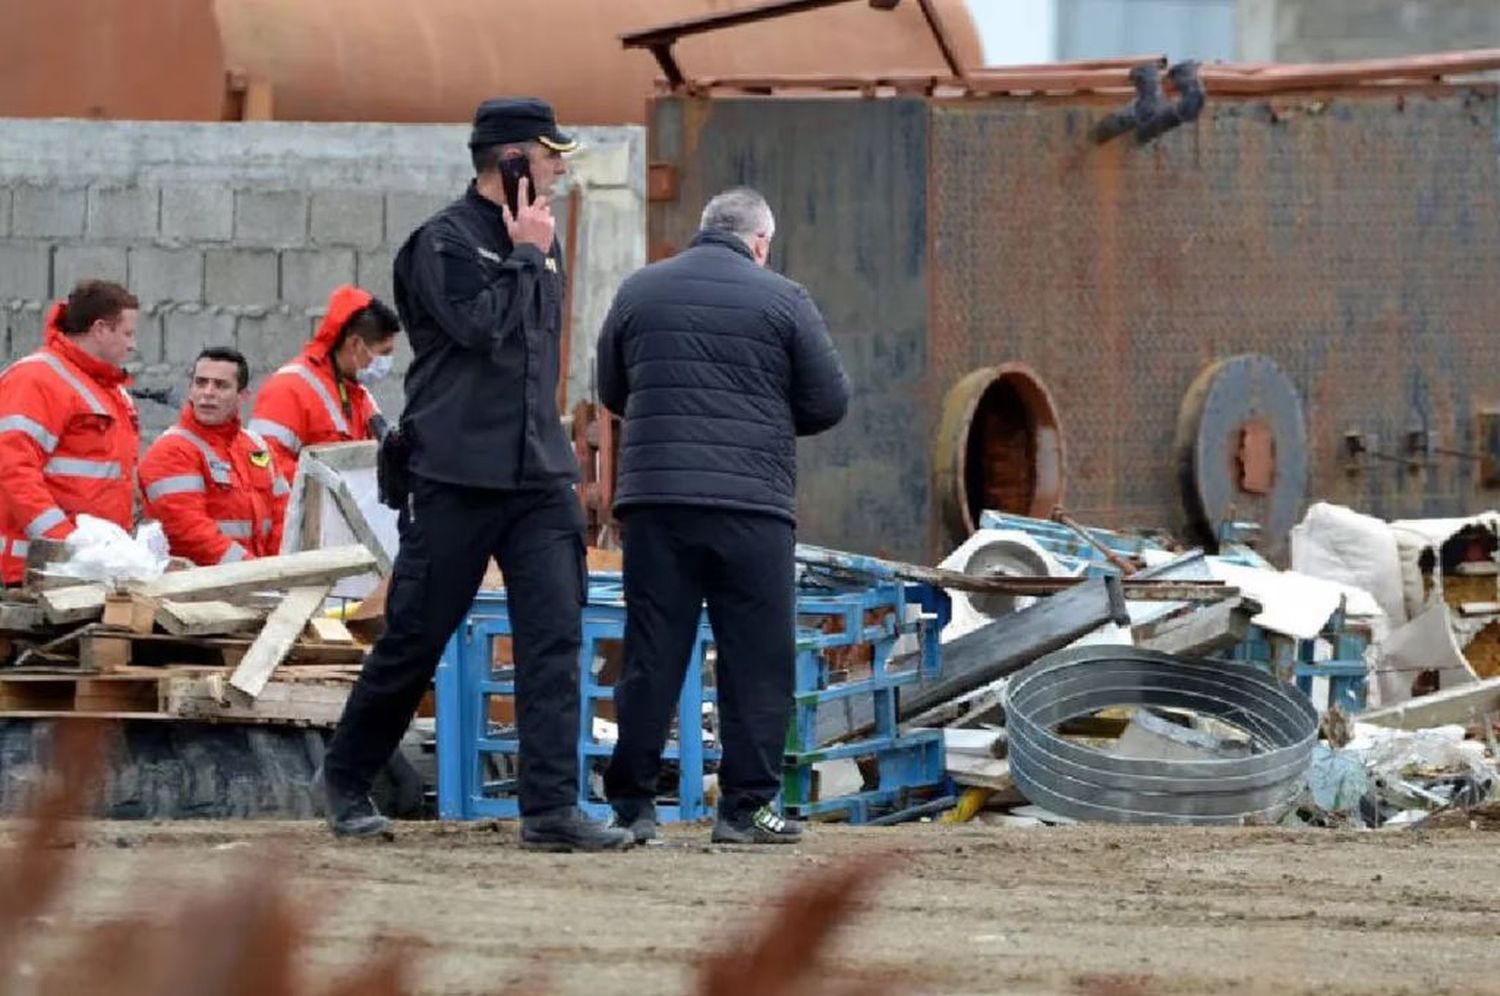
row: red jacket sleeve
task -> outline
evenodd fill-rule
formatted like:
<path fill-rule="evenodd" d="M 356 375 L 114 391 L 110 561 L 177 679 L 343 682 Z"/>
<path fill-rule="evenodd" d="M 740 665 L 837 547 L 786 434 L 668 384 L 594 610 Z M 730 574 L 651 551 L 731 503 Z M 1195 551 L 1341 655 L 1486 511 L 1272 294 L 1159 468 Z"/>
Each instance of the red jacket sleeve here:
<path fill-rule="evenodd" d="M 203 458 L 190 443 L 168 436 L 160 439 L 150 448 L 140 467 L 140 480 L 146 503 L 147 514 L 160 522 L 173 555 L 184 557 L 199 565 L 211 565 L 251 557 L 243 545 L 222 533 L 207 508 L 207 480 L 203 477 Z"/>
<path fill-rule="evenodd" d="M 31 538 L 63 539 L 73 532 L 75 526 L 58 504 L 43 478 L 42 467 L 56 449 L 67 425 L 68 406 L 44 380 L 48 372 L 28 366 L 10 371 L 0 381 L 0 488 L 0 506 L 11 521 Z"/>
<path fill-rule="evenodd" d="M 274 488 L 273 493 L 273 529 L 270 549 L 276 553 L 280 552 L 284 526 L 284 520 L 290 496 L 290 479 L 283 475 L 279 466 L 273 463 Z"/>
<path fill-rule="evenodd" d="M 303 394 L 305 387 L 296 376 L 288 374 L 274 374 L 262 386 L 254 406 L 249 428 L 264 437 L 274 457 L 277 468 L 289 483 L 293 480 L 300 451 L 309 433 L 306 404 Z"/>

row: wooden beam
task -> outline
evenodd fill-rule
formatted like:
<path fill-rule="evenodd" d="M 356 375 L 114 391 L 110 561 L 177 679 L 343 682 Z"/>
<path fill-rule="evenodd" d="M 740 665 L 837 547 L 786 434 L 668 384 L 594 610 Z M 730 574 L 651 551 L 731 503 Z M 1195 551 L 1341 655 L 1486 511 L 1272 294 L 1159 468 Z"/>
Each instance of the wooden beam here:
<path fill-rule="evenodd" d="M 267 612 L 222 601 L 182 602 L 163 600 L 156 611 L 156 622 L 170 634 L 181 637 L 195 637 L 232 634 L 256 629 L 266 617 Z"/>
<path fill-rule="evenodd" d="M 273 612 L 230 678 L 229 684 L 253 699 L 258 696 L 300 635 L 313 615 L 320 610 L 331 589 L 330 582 L 310 586 L 294 588 Z"/>
<path fill-rule="evenodd" d="M 358 541 L 374 554 L 377 564 L 377 571 L 381 577 L 388 577 L 392 569 L 392 562 L 357 502 L 345 479 L 341 476 L 338 470 L 324 462 L 317 454 L 309 454 L 305 465 L 308 475 L 327 491 L 333 500 L 336 508 Z"/>
<path fill-rule="evenodd" d="M 206 600 L 239 593 L 330 583 L 342 578 L 370 572 L 376 565 L 376 558 L 361 545 L 351 545 L 168 573 L 138 588 L 140 594 L 153 598 L 181 600 Z M 108 589 L 102 585 L 87 585 L 42 594 L 40 599 L 48 620 L 60 623 L 81 621 L 96 617 L 102 612 Z"/>
<path fill-rule="evenodd" d="M 1246 639 L 1250 631 L 1252 617 L 1259 612 L 1238 599 L 1195 609 L 1184 617 L 1167 620 L 1150 628 L 1149 634 L 1135 636 L 1135 644 L 1140 647 L 1185 657 L 1203 657 L 1228 650 Z"/>
<path fill-rule="evenodd" d="M 269 682 L 253 702 L 236 701 L 227 695 L 222 676 L 166 679 L 163 694 L 163 712 L 177 718 L 201 720 L 226 720 L 331 727 L 337 723 L 351 688 L 350 684 L 320 684 L 274 680 Z"/>

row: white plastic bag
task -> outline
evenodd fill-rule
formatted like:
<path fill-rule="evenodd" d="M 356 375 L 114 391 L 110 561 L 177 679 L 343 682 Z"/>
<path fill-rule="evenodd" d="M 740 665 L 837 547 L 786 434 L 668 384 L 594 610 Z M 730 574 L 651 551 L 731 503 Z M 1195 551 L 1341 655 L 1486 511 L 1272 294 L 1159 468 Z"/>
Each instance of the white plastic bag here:
<path fill-rule="evenodd" d="M 114 523 L 81 513 L 77 519 L 75 531 L 67 538 L 68 559 L 56 567 L 56 573 L 91 581 L 117 583 L 128 581 L 150 582 L 165 573 L 169 559 L 167 542 L 158 523 L 151 522 L 139 527 L 135 538 Z"/>

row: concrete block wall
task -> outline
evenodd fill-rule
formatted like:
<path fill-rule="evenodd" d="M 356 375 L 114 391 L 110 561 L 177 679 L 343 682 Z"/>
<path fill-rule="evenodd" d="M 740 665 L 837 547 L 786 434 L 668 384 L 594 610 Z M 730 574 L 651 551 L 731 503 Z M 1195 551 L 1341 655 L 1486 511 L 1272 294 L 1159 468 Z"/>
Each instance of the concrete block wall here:
<path fill-rule="evenodd" d="M 1448 50 L 1500 47 L 1500 4 L 1492 0 L 1238 0 L 1239 58 L 1255 61 L 1307 62 L 1396 56 Z"/>
<path fill-rule="evenodd" d="M 300 349 L 321 318 L 329 291 L 340 283 L 356 282 L 391 302 L 391 264 L 400 244 L 427 216 L 463 191 L 468 181 L 467 126 L 271 123 L 188 124 L 184 123 L 0 120 L 0 362 L 8 363 L 38 347 L 44 310 L 82 277 L 102 277 L 125 282 L 142 301 L 136 379 L 143 388 L 185 387 L 191 360 L 205 344 L 234 344 L 252 363 L 255 385 Z M 639 128 L 579 128 L 585 148 L 573 158 L 571 180 L 581 192 L 574 260 L 569 403 L 592 397 L 593 344 L 618 282 L 645 261 L 644 132 Z M 400 413 L 401 379 L 410 356 L 404 337 L 397 355 L 397 375 L 375 388 L 387 414 Z M 174 421 L 176 409 L 145 400 L 140 404 L 147 440 Z M 567 196 L 558 197 L 560 235 L 568 231 Z"/>

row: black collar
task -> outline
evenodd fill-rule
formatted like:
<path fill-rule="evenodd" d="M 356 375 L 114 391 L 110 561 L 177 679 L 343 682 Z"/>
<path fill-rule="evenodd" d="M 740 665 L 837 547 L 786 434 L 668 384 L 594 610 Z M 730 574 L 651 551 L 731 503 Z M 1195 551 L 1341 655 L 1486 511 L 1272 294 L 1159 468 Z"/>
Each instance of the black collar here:
<path fill-rule="evenodd" d="M 701 245 L 711 245 L 729 248 L 753 261 L 754 257 L 748 245 L 738 236 L 731 233 L 715 230 L 700 230 L 690 243 L 690 247 L 695 247 Z"/>
<path fill-rule="evenodd" d="M 488 212 L 495 222 L 504 228 L 504 217 L 500 206 L 482 195 L 477 189 L 477 180 L 471 180 L 464 197 L 468 203 L 480 210 Z"/>

